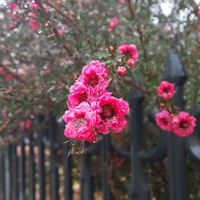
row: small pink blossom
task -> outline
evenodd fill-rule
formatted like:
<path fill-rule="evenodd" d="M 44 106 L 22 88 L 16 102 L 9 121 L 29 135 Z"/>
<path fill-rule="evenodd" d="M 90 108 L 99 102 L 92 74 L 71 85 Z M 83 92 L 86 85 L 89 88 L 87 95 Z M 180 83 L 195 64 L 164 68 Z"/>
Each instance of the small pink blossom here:
<path fill-rule="evenodd" d="M 172 128 L 171 117 L 168 111 L 164 110 L 160 112 L 155 115 L 156 122 L 158 126 L 162 129 L 166 131 L 171 131 Z"/>
<path fill-rule="evenodd" d="M 166 100 L 172 99 L 176 92 L 175 93 L 175 88 L 174 84 L 171 83 L 167 81 L 162 81 L 158 87 L 157 88 L 157 95 L 162 98 Z"/>
<path fill-rule="evenodd" d="M 40 9 L 40 6 L 35 2 L 30 2 L 29 5 L 29 9 L 34 10 L 36 11 Z"/>
<path fill-rule="evenodd" d="M 117 72 L 118 76 L 124 77 L 124 75 L 125 77 L 127 73 L 127 69 L 123 66 L 118 66 L 117 68 Z"/>
<path fill-rule="evenodd" d="M 32 18 L 29 18 L 29 22 L 28 20 L 29 24 L 29 25 L 31 29 L 31 30 L 36 31 L 38 31 L 40 27 L 40 26 L 39 22 Z"/>
<path fill-rule="evenodd" d="M 105 84 L 106 80 L 105 80 L 108 76 L 109 72 L 105 65 L 99 61 L 97 60 L 95 61 L 91 61 L 88 65 L 84 66 L 80 77 L 78 80 L 79 81 L 80 81 L 84 84 L 89 87 L 93 87 L 93 88 L 97 87 L 102 84 Z"/>
<path fill-rule="evenodd" d="M 200 17 L 200 9 L 197 9 L 195 12 L 198 17 Z"/>
<path fill-rule="evenodd" d="M 118 50 L 119 54 L 129 55 L 131 60 L 132 58 L 135 63 L 137 61 L 139 56 L 138 57 L 138 52 L 137 48 L 135 44 L 123 44 L 119 46 Z"/>
<path fill-rule="evenodd" d="M 188 114 L 190 113 L 184 112 L 180 112 L 178 115 L 173 117 L 172 122 L 172 129 L 175 134 L 179 136 L 184 137 L 191 135 L 194 131 L 194 129 L 196 125 L 196 118 L 190 115 Z"/>
<path fill-rule="evenodd" d="M 123 99 L 119 99 L 110 95 L 106 94 L 104 95 L 102 95 L 99 101 L 99 105 L 101 108 L 100 117 L 101 115 L 101 121 L 97 128 L 98 128 L 98 131 L 103 134 L 107 134 L 111 131 L 115 133 L 119 133 L 120 132 L 127 126 L 128 122 L 125 118 L 125 117 L 129 112 L 129 104 L 125 101 Z"/>
<path fill-rule="evenodd" d="M 127 2 L 127 0 L 118 0 L 118 2 L 122 4 L 126 4 Z"/>
<path fill-rule="evenodd" d="M 128 44 L 121 44 L 118 49 L 119 54 L 127 54 L 128 52 Z"/>
<path fill-rule="evenodd" d="M 135 63 L 134 59 L 130 58 L 130 60 L 129 58 L 127 62 L 128 66 L 130 66 L 131 68 L 135 68 L 136 66 L 136 61 Z"/>
<path fill-rule="evenodd" d="M 81 104 L 74 109 L 73 109 L 66 111 L 63 117 L 64 121 L 68 124 L 66 124 L 64 133 L 67 138 L 73 138 L 73 139 L 85 141 L 90 142 L 95 142 L 97 139 L 98 135 L 95 129 L 100 120 L 100 118 L 95 109 L 94 110 L 90 104 L 86 102 L 82 102 Z"/>
<path fill-rule="evenodd" d="M 13 11 L 17 9 L 18 7 L 17 3 L 13 2 L 12 2 L 7 5 L 9 9 Z"/>
<path fill-rule="evenodd" d="M 110 20 L 108 30 L 109 32 L 113 32 L 115 28 L 119 25 L 119 18 L 117 17 L 115 17 Z"/>
<path fill-rule="evenodd" d="M 6 81 L 10 81 L 14 79 L 13 75 L 9 73 L 5 75 L 4 78 Z"/>
<path fill-rule="evenodd" d="M 5 72 L 4 68 L 0 66 L 0 75 L 4 75 L 5 73 Z"/>
<path fill-rule="evenodd" d="M 86 86 L 80 82 L 78 83 L 74 86 L 74 85 L 70 88 L 71 92 L 71 93 L 68 97 L 68 102 L 67 100 L 68 108 L 74 108 L 82 102 L 87 100 L 88 96 L 88 91 Z"/>

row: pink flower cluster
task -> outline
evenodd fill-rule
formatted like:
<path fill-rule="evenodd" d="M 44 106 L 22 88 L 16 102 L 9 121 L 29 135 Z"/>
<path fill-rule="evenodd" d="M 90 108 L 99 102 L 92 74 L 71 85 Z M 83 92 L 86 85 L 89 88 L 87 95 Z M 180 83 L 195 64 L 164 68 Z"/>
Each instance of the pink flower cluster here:
<path fill-rule="evenodd" d="M 138 53 L 137 48 L 135 44 L 123 44 L 119 46 L 118 50 L 119 54 L 125 55 L 128 56 L 127 65 L 132 68 L 135 68 L 136 64 L 137 61 L 139 56 L 138 57 Z M 117 69 L 117 75 L 122 77 L 126 76 L 127 72 L 127 70 L 125 66 L 118 66 Z"/>
<path fill-rule="evenodd" d="M 139 56 L 138 57 L 138 53 L 137 48 L 135 44 L 122 44 L 118 49 L 119 54 L 128 55 L 129 57 L 127 64 L 131 67 L 135 67 L 135 65 L 137 61 Z"/>
<path fill-rule="evenodd" d="M 66 123 L 64 134 L 68 138 L 90 142 L 94 142 L 98 140 L 98 136 L 101 135 L 109 134 L 110 132 L 117 133 L 121 132 L 127 125 L 127 121 L 125 117 L 129 112 L 129 106 L 127 102 L 120 98 L 120 99 L 113 96 L 112 97 L 112 93 L 107 91 L 107 88 L 110 82 L 108 79 L 109 72 L 105 65 L 98 60 L 94 60 L 87 65 L 83 67 L 81 74 L 75 84 L 71 86 L 69 95 L 67 103 L 69 110 L 66 111 L 63 118 Z"/>
<path fill-rule="evenodd" d="M 177 135 L 183 137 L 188 136 L 192 134 L 196 125 L 196 118 L 190 115 L 186 112 L 181 112 L 177 115 L 171 114 L 166 110 L 164 110 L 156 114 L 156 122 L 158 126 L 162 129 L 166 131 L 171 131 Z"/>
<path fill-rule="evenodd" d="M 115 17 L 111 19 L 109 23 L 108 30 L 109 32 L 113 32 L 115 28 L 119 25 L 119 21 L 118 17 Z"/>
<path fill-rule="evenodd" d="M 172 104 L 169 109 L 169 107 L 168 107 L 155 115 L 156 122 L 158 126 L 162 129 L 166 131 L 170 131 L 179 136 L 184 137 L 188 136 L 192 134 L 196 125 L 196 118 L 190 115 L 186 112 L 179 112 L 176 116 L 174 113 L 170 113 L 169 110 L 172 110 Z M 168 101 L 169 100 L 170 100 L 174 97 L 175 93 L 175 88 L 174 84 L 171 83 L 163 80 L 157 88 L 157 95 L 162 98 Z"/>

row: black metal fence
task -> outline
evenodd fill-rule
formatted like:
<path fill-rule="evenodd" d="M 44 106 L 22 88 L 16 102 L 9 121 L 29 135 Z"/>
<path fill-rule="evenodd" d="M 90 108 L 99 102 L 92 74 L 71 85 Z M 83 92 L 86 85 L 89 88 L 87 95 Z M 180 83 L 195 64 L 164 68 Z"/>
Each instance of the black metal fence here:
<path fill-rule="evenodd" d="M 199 161 L 200 159 L 200 142 L 197 137 L 197 132 L 187 138 L 180 138 L 174 135 L 160 131 L 160 141 L 158 145 L 146 151 L 143 148 L 143 103 L 144 97 L 139 91 L 134 91 L 130 99 L 131 112 L 130 127 L 130 151 L 124 149 L 110 138 L 110 136 L 106 136 L 98 143 L 89 145 L 87 154 L 80 157 L 81 161 L 80 183 L 81 187 L 80 195 L 78 199 L 85 200 L 91 200 L 95 199 L 94 193 L 95 187 L 93 174 L 92 161 L 93 156 L 96 155 L 101 160 L 100 189 L 103 195 L 102 199 L 107 200 L 117 199 L 112 195 L 112 191 L 108 179 L 108 175 L 107 164 L 109 160 L 109 156 L 108 152 L 112 149 L 129 159 L 131 164 L 131 179 L 129 189 L 129 199 L 134 200 L 151 200 L 152 198 L 148 184 L 145 179 L 143 162 L 156 162 L 161 160 L 167 158 L 168 185 L 169 197 L 170 200 L 189 200 L 189 191 L 187 191 L 186 154 L 190 155 Z M 53 116 L 50 116 L 48 120 L 39 119 L 40 128 L 31 133 L 24 135 L 18 142 L 9 144 L 5 150 L 0 153 L 0 200 L 49 200 L 72 200 L 74 195 L 73 184 L 73 160 L 72 156 L 67 157 L 69 148 L 68 144 L 63 144 L 63 141 L 59 141 L 57 135 L 63 134 L 63 124 L 57 122 Z M 184 108 L 183 88 L 186 78 L 186 74 L 174 49 L 169 54 L 165 66 L 164 79 L 176 84 L 177 93 L 175 99 L 177 105 L 182 111 Z M 153 124 L 155 112 L 151 112 L 149 117 Z M 200 114 L 198 109 L 193 113 L 198 119 Z"/>

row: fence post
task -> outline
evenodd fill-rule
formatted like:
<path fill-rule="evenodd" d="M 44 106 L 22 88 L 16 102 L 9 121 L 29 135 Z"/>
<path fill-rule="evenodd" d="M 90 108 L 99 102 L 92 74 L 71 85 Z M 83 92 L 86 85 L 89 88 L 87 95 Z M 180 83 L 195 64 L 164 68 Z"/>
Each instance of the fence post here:
<path fill-rule="evenodd" d="M 33 135 L 30 135 L 29 138 L 29 146 L 30 150 L 29 155 L 29 190 L 30 200 L 35 200 L 35 183 L 36 185 L 35 178 L 35 161 L 34 148 Z"/>
<path fill-rule="evenodd" d="M 0 190 L 1 188 L 1 192 L 0 196 L 2 200 L 6 200 L 5 195 L 5 156 L 6 155 L 2 154 L 0 156 L 0 168 L 1 172 L 0 177 L 1 186 Z"/>
<path fill-rule="evenodd" d="M 108 165 L 109 157 L 108 159 L 110 148 L 110 135 L 105 135 L 101 141 L 101 169 L 102 167 L 101 173 L 102 185 L 103 199 L 106 200 L 112 200 L 113 198 L 110 186 L 108 182 Z"/>
<path fill-rule="evenodd" d="M 50 142 L 50 163 L 51 181 L 50 185 L 51 191 L 51 200 L 58 200 L 59 198 L 59 182 L 58 169 L 56 159 L 57 155 L 56 140 L 57 127 L 56 118 L 51 114 L 49 115 L 48 124 L 48 131 Z"/>
<path fill-rule="evenodd" d="M 132 175 L 131 179 L 131 183 L 130 200 L 151 200 L 151 197 L 149 189 L 145 181 L 144 176 L 143 170 L 142 161 L 139 155 L 143 147 L 143 122 L 142 124 L 143 116 L 143 102 L 144 98 L 142 94 L 140 92 L 134 91 L 132 96 L 130 100 L 131 112 L 131 118 L 130 122 L 131 130 L 131 175 Z"/>
<path fill-rule="evenodd" d="M 12 164 L 13 162 L 12 166 L 13 176 L 14 177 L 16 178 L 12 179 L 13 183 L 13 189 L 12 198 L 16 200 L 20 199 L 19 198 L 19 191 L 18 187 L 19 188 L 18 184 L 19 180 L 17 179 L 19 179 L 18 170 L 18 158 L 16 150 L 17 151 L 16 147 L 17 149 L 17 145 L 15 144 L 13 144 L 12 149 Z"/>
<path fill-rule="evenodd" d="M 22 137 L 20 142 L 20 146 L 21 154 L 19 160 L 19 200 L 25 200 L 25 169 L 26 171 L 25 164 L 25 158 L 26 160 L 25 153 L 25 149 L 24 138 Z"/>
<path fill-rule="evenodd" d="M 81 177 L 81 200 L 93 200 L 94 198 L 94 192 L 92 172 L 91 157 L 90 153 L 87 153 L 82 156 Z"/>
<path fill-rule="evenodd" d="M 168 133 L 167 149 L 168 159 L 169 184 L 170 200 L 187 200 L 190 198 L 189 197 L 186 184 L 186 158 L 185 154 L 186 150 L 184 144 L 184 142 L 185 138 L 181 138 L 177 136 L 172 133 Z M 165 65 L 164 79 L 171 82 L 175 84 L 176 86 L 175 104 L 181 109 L 179 110 L 183 110 L 185 102 L 183 96 L 183 87 L 187 77 L 184 69 L 180 62 L 175 50 L 171 50 L 167 58 Z"/>
<path fill-rule="evenodd" d="M 65 196 L 65 200 L 72 200 L 73 198 L 72 177 L 72 155 L 69 155 L 67 158 L 68 151 L 69 153 L 69 148 L 70 148 L 68 144 L 64 144 L 63 146 L 63 150 L 64 166 L 64 172 L 65 178 L 64 182 L 65 186 L 65 190 L 64 194 Z"/>

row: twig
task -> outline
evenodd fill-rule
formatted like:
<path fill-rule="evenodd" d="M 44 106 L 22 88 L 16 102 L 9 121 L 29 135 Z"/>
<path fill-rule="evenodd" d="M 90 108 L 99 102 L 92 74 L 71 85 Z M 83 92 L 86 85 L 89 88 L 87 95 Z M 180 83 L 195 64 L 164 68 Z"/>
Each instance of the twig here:
<path fill-rule="evenodd" d="M 135 10 L 132 5 L 131 2 L 131 0 L 127 0 L 127 3 L 130 14 L 134 19 L 135 16 Z"/>

